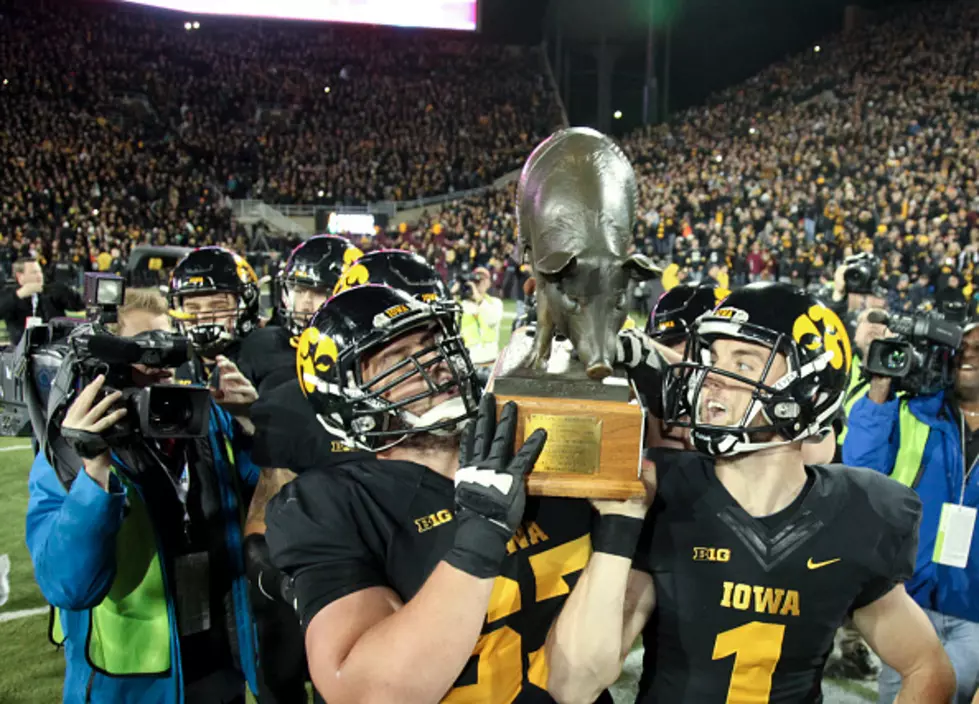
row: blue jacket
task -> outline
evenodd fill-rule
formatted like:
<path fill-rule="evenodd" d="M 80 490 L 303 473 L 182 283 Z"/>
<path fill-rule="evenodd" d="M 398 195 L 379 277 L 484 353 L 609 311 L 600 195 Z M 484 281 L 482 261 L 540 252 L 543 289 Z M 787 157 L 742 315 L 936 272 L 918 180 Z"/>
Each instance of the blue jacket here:
<path fill-rule="evenodd" d="M 905 403 L 913 417 L 930 428 L 915 489 L 922 499 L 923 507 L 915 574 L 905 587 L 921 607 L 979 623 L 979 529 L 973 533 L 969 560 L 965 569 L 936 564 L 932 560 L 943 503 L 958 503 L 963 485 L 963 460 L 960 428 L 945 406 L 945 392 L 908 399 L 894 399 L 878 405 L 865 396 L 854 405 L 848 418 L 849 428 L 843 447 L 844 464 L 867 467 L 889 475 L 893 470 L 901 441 L 899 420 L 900 404 Z M 973 470 L 966 487 L 964 505 L 979 507 L 979 470 Z"/>
<path fill-rule="evenodd" d="M 93 668 L 86 653 L 91 610 L 101 602 L 115 579 L 116 537 L 123 523 L 126 489 L 114 473 L 107 493 L 85 471 L 79 471 L 68 492 L 43 454 L 36 457 L 29 479 L 30 495 L 26 521 L 26 537 L 38 584 L 47 601 L 58 608 L 65 644 L 66 669 L 63 701 L 121 704 L 181 704 L 185 698 L 181 668 L 171 667 L 165 676 L 110 676 Z M 225 537 L 232 571 L 232 592 L 238 651 L 246 680 L 252 691 L 257 691 L 255 630 L 251 615 L 242 551 L 241 498 L 235 484 L 255 487 L 259 471 L 245 451 L 236 448 L 234 423 L 228 414 L 212 403 L 208 441 L 212 452 L 222 511 L 226 519 Z M 173 596 L 167 586 L 171 663 L 180 663 L 180 648 Z M 228 461 L 225 439 L 230 439 L 234 454 L 234 466 Z M 166 560 L 161 560 L 166 586 Z M 114 465 L 122 467 L 122 462 L 114 455 Z M 162 550 L 158 538 L 156 550 Z"/>

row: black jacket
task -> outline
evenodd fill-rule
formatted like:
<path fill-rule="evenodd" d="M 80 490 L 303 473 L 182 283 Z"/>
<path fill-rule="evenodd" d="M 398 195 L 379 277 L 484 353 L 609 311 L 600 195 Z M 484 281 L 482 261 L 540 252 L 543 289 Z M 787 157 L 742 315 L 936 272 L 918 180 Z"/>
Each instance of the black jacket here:
<path fill-rule="evenodd" d="M 46 285 L 42 292 L 37 295 L 37 305 L 35 309 L 32 297 L 21 299 L 16 296 L 17 287 L 15 285 L 0 291 L 0 317 L 6 324 L 11 344 L 16 346 L 24 332 L 27 318 L 33 316 L 39 317 L 45 323 L 54 318 L 65 316 L 67 311 L 78 311 L 86 309 L 81 296 L 71 288 L 58 284 Z"/>

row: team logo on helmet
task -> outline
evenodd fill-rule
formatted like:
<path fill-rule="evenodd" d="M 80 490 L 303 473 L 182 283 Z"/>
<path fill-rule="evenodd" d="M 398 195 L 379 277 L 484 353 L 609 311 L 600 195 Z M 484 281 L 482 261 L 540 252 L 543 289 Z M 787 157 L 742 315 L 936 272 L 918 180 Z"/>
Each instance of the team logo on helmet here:
<path fill-rule="evenodd" d="M 822 305 L 813 305 L 795 320 L 792 331 L 793 338 L 799 345 L 811 350 L 817 350 L 821 347 L 833 355 L 828 362 L 835 369 L 849 373 L 852 357 L 852 352 L 849 337 L 840 319 L 835 312 Z"/>
<path fill-rule="evenodd" d="M 348 267 L 353 264 L 365 254 L 357 247 L 351 246 L 344 252 L 343 259 L 343 264 L 344 268 Z"/>
<path fill-rule="evenodd" d="M 716 304 L 720 304 L 731 292 L 730 290 L 722 287 L 715 287 L 713 290 Z"/>
<path fill-rule="evenodd" d="M 368 283 L 370 279 L 370 274 L 367 268 L 362 263 L 358 263 L 345 270 L 342 276 L 338 280 L 333 292 L 334 295 L 350 288 Z"/>
<path fill-rule="evenodd" d="M 330 336 L 322 335 L 318 329 L 314 327 L 305 329 L 298 341 L 296 359 L 297 375 L 302 389 L 307 396 L 319 389 L 319 382 L 318 373 L 326 373 L 336 362 L 338 355 L 338 349 L 336 343 Z"/>
<path fill-rule="evenodd" d="M 257 283 L 257 277 L 252 267 L 244 258 L 239 255 L 235 254 L 234 257 L 236 263 L 237 273 L 240 281 L 244 283 Z"/>
<path fill-rule="evenodd" d="M 713 317 L 725 318 L 730 320 L 735 323 L 744 323 L 748 322 L 750 316 L 747 312 L 741 309 L 732 307 L 723 307 L 719 308 L 709 315 Z"/>

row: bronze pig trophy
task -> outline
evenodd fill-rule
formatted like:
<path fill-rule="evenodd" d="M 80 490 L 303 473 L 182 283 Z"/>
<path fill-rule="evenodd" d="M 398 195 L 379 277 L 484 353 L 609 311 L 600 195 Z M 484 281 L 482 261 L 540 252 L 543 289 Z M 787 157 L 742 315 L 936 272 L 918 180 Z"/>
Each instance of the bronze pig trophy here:
<path fill-rule="evenodd" d="M 536 428 L 545 428 L 549 434 L 543 451 L 528 479 L 528 492 L 534 495 L 605 499 L 624 499 L 642 496 L 641 463 L 645 419 L 642 408 L 633 400 L 628 380 L 620 373 L 612 380 L 618 334 L 628 315 L 631 282 L 656 276 L 660 271 L 641 254 L 629 254 L 637 205 L 637 186 L 633 170 L 624 153 L 606 136 L 589 128 L 570 128 L 555 133 L 535 149 L 522 169 L 517 194 L 518 248 L 530 262 L 536 279 L 538 323 L 533 345 L 524 366 L 492 380 L 498 408 L 513 400 L 518 408 L 517 446 Z M 554 337 L 559 334 L 570 340 L 578 358 L 560 374 L 546 372 Z"/>
<path fill-rule="evenodd" d="M 568 337 L 591 379 L 601 379 L 611 374 L 616 348 L 616 336 L 627 318 L 630 281 L 653 278 L 661 272 L 643 254 L 627 254 L 633 239 L 638 193 L 634 171 L 625 154 L 610 138 L 590 128 L 571 128 L 556 132 L 536 148 L 523 167 L 518 186 L 517 215 L 520 251 L 528 255 L 536 280 L 538 325 L 529 363 L 536 368 L 546 365 L 555 333 Z"/>

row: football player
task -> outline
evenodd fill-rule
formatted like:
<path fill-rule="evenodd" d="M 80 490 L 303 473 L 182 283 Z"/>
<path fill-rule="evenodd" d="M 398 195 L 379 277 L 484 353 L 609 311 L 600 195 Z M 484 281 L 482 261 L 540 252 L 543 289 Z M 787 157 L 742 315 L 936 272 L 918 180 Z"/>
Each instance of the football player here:
<path fill-rule="evenodd" d="M 271 566 L 265 541 L 265 508 L 268 501 L 283 485 L 295 477 L 291 448 L 295 448 L 322 465 L 329 464 L 333 449 L 325 433 L 316 433 L 313 443 L 303 434 L 310 424 L 316 423 L 296 385 L 295 358 L 298 338 L 315 312 L 332 293 L 343 272 L 362 252 L 341 237 L 323 235 L 310 238 L 294 249 L 273 283 L 276 325 L 268 325 L 250 334 L 242 344 L 237 360 L 240 370 L 259 389 L 259 399 L 251 408 L 251 419 L 256 428 L 251 457 L 262 469 L 247 515 L 244 541 L 246 570 L 254 590 L 252 599 L 259 642 L 259 700 L 264 704 L 306 702 L 305 684 L 307 677 L 302 635 L 290 606 L 282 601 L 283 575 Z M 300 400 L 290 402 L 279 389 L 287 385 L 295 387 Z"/>
<path fill-rule="evenodd" d="M 674 453 L 656 463 L 656 497 L 643 525 L 643 507 L 634 502 L 602 507 L 615 513 L 617 555 L 596 552 L 577 584 L 548 642 L 551 690 L 560 701 L 587 701 L 617 677 L 624 657 L 641 631 L 646 649 L 639 702 L 820 703 L 822 670 L 836 630 L 848 613 L 871 647 L 903 676 L 902 702 L 947 702 L 954 690 L 954 672 L 926 616 L 906 593 L 903 584 L 913 570 L 921 505 L 914 492 L 869 470 L 837 466 L 805 466 L 801 443 L 828 428 L 843 398 L 851 357 L 850 343 L 839 317 L 811 295 L 788 284 L 760 283 L 738 290 L 694 324 L 685 362 L 669 366 L 664 387 L 666 421 L 690 428 L 693 445 L 702 454 Z"/>
<path fill-rule="evenodd" d="M 323 425 L 334 435 L 377 455 L 376 459 L 352 461 L 305 474 L 285 487 L 269 505 L 267 537 L 274 563 L 293 578 L 295 606 L 305 629 L 309 667 L 318 693 L 331 704 L 359 701 L 398 702 L 549 702 L 543 641 L 575 578 L 590 554 L 591 509 L 584 501 L 526 498 L 523 478 L 543 446 L 543 432 L 532 434 L 514 457 L 515 407 L 505 407 L 497 424 L 493 395 L 484 394 L 478 416 L 460 444 L 460 426 L 475 414 L 474 369 L 458 332 L 454 312 L 443 306 L 429 306 L 389 287 L 364 285 L 340 292 L 319 311 L 300 343 L 298 362 L 301 382 Z"/>

